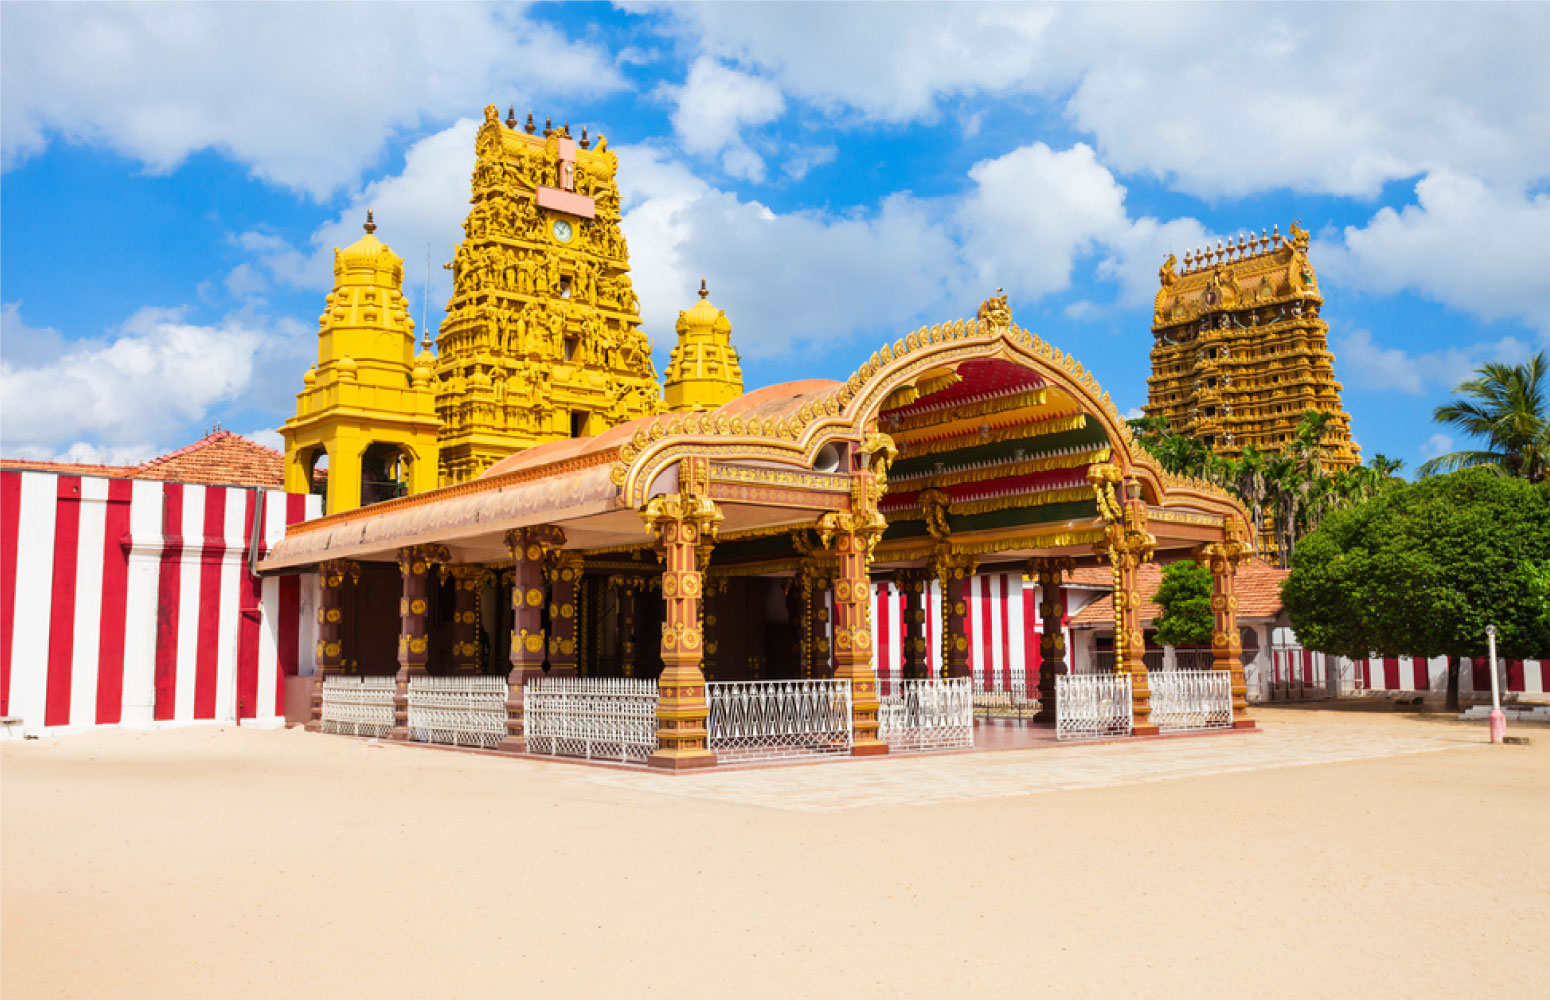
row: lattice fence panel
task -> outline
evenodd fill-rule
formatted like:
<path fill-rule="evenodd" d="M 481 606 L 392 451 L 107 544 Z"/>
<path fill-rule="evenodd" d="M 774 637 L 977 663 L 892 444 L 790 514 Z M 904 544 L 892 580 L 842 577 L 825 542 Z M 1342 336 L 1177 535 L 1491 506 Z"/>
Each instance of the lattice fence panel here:
<path fill-rule="evenodd" d="M 658 748 L 657 725 L 658 687 L 656 681 L 627 678 L 585 678 L 565 677 L 535 679 L 524 684 L 524 720 L 527 750 L 531 753 L 642 763 Z"/>
<path fill-rule="evenodd" d="M 329 676 L 324 678 L 321 726 L 322 732 L 358 736 L 385 736 L 392 730 L 394 723 L 394 700 L 396 682 L 393 676 Z"/>
<path fill-rule="evenodd" d="M 761 760 L 848 753 L 852 746 L 851 689 L 849 681 L 837 680 L 714 682 L 705 685 L 709 707 L 709 747 L 721 761 Z"/>
<path fill-rule="evenodd" d="M 902 680 L 896 694 L 882 701 L 879 712 L 879 736 L 894 752 L 972 747 L 974 743 L 974 717 L 976 696 L 967 677 L 945 679 Z"/>
<path fill-rule="evenodd" d="M 1057 676 L 1056 681 L 1056 737 L 1060 740 L 1130 735 L 1133 726 L 1131 682 L 1129 674 L 1076 674 Z"/>
<path fill-rule="evenodd" d="M 408 693 L 408 727 L 411 738 L 418 741 L 463 746 L 494 748 L 505 735 L 507 715 L 505 705 L 508 690 L 505 678 L 497 676 L 444 676 L 440 677 L 416 677 L 410 681 Z"/>
<path fill-rule="evenodd" d="M 996 717 L 1021 719 L 1031 717 L 1039 710 L 1038 691 L 1028 689 L 1026 672 L 1023 668 L 1015 667 L 1011 671 L 1010 684 L 1004 684 L 1001 674 L 995 675 L 997 683 L 989 687 L 977 682 L 973 694 L 974 709 L 976 713 L 988 718 Z"/>
<path fill-rule="evenodd" d="M 1150 674 L 1148 678 L 1151 691 L 1151 720 L 1162 731 L 1177 731 L 1232 727 L 1231 674 L 1224 670 L 1172 670 Z"/>

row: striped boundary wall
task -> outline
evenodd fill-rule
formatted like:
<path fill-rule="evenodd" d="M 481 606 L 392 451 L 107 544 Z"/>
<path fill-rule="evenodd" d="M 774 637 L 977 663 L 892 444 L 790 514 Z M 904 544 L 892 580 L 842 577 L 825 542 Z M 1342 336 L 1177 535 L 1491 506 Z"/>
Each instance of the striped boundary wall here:
<path fill-rule="evenodd" d="M 284 717 L 284 677 L 311 672 L 315 575 L 256 578 L 247 571 L 254 520 L 263 504 L 259 558 L 283 535 L 288 524 L 321 515 L 321 498 L 258 489 L 3 470 L 0 474 L 0 716 L 19 717 L 25 734 L 79 730 L 104 724 L 144 726 L 241 719 L 278 725 Z"/>
<path fill-rule="evenodd" d="M 1337 658 L 1343 694 L 1365 692 L 1408 692 L 1445 691 L 1447 686 L 1447 659 L 1443 657 L 1375 657 L 1353 660 Z M 1272 650 L 1271 683 L 1284 685 L 1299 679 L 1304 685 L 1325 687 L 1329 655 L 1298 647 L 1279 647 Z M 1550 693 L 1550 659 L 1508 660 L 1503 662 L 1502 693 L 1540 695 Z M 1481 656 L 1462 666 L 1459 675 L 1459 687 L 1462 694 L 1490 694 L 1490 677 L 1486 658 Z"/>
<path fill-rule="evenodd" d="M 969 663 L 977 690 L 1012 691 L 1015 677 L 1024 677 L 1025 691 L 1037 688 L 1041 622 L 1038 611 L 1038 587 L 1018 573 L 984 573 L 973 577 L 967 595 L 968 615 Z M 906 595 L 890 581 L 874 581 L 872 592 L 872 617 L 876 669 L 882 695 L 891 694 L 897 681 L 903 677 L 903 648 Z M 940 636 L 941 588 L 933 581 L 925 630 L 933 675 L 940 675 L 942 664 Z M 1064 591 L 1067 602 L 1062 625 L 1069 623 L 1071 591 Z M 1065 630 L 1068 651 L 1072 649 L 1069 628 Z"/>

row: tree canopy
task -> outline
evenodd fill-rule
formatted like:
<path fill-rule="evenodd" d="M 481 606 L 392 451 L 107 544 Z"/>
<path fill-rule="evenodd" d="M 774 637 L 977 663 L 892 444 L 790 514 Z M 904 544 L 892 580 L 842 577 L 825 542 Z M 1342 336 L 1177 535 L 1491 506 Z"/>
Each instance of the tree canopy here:
<path fill-rule="evenodd" d="M 1479 468 L 1393 487 L 1360 506 L 1332 513 L 1297 546 L 1282 593 L 1293 627 L 1305 646 L 1354 658 L 1375 654 L 1465 657 L 1484 655 L 1486 625 L 1497 625 L 1499 654 L 1515 659 L 1550 655 L 1550 616 L 1545 612 L 1550 588 L 1550 482 L 1534 484 Z"/>
<path fill-rule="evenodd" d="M 1433 419 L 1482 440 L 1484 447 L 1441 455 L 1423 464 L 1418 470 L 1422 476 L 1463 468 L 1478 467 L 1540 483 L 1550 474 L 1550 362 L 1542 350 L 1519 366 L 1490 361 L 1476 370 L 1475 376 L 1455 387 L 1458 398 L 1436 408 Z"/>
<path fill-rule="evenodd" d="M 1176 647 L 1197 645 L 1211 641 L 1214 625 L 1211 601 L 1213 580 L 1209 570 L 1193 562 L 1181 561 L 1165 566 L 1154 600 L 1162 610 L 1154 622 L 1158 639 L 1165 645 Z"/>

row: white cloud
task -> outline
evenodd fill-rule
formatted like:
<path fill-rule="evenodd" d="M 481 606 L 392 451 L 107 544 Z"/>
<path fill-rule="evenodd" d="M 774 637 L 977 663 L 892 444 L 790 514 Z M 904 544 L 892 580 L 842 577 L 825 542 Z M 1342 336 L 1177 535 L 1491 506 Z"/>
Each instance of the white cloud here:
<path fill-rule="evenodd" d="M 1416 203 L 1399 210 L 1381 208 L 1364 227 L 1346 227 L 1339 243 L 1317 248 L 1322 271 L 1329 276 L 1382 295 L 1405 291 L 1491 319 L 1518 318 L 1550 337 L 1550 194 L 1527 195 L 1520 190 L 1490 185 L 1475 178 L 1443 172 L 1427 175 L 1416 186 Z"/>
<path fill-rule="evenodd" d="M 278 451 L 284 452 L 285 448 L 284 439 L 276 429 L 265 427 L 246 432 L 243 436 L 255 442 Z"/>
<path fill-rule="evenodd" d="M 45 148 L 53 138 L 102 145 L 164 173 L 198 150 L 214 150 L 248 166 L 261 179 L 321 198 L 347 186 L 378 158 L 391 136 L 449 115 L 474 112 L 489 101 L 526 103 L 535 96 L 562 96 L 569 102 L 613 91 L 623 82 L 606 55 L 510 8 L 467 4 L 311 4 L 37 5 L 5 4 L 0 54 L 0 135 L 7 167 Z"/>
<path fill-rule="evenodd" d="M 252 254 L 255 262 L 238 267 L 261 266 L 275 282 L 323 292 L 332 287 L 333 249 L 346 247 L 360 238 L 367 208 L 373 209 L 377 236 L 405 260 L 404 291 L 411 301 L 418 334 L 426 275 L 426 253 L 430 253 L 430 302 L 438 311 L 451 293 L 451 277 L 442 265 L 452 258 L 462 237 L 462 224 L 468 212 L 469 178 L 474 160 L 475 120 L 465 118 L 441 131 L 425 137 L 408 147 L 402 172 L 377 179 L 347 198 L 348 206 L 312 233 L 308 248 L 300 249 L 274 234 L 251 231 L 234 236 L 235 243 Z"/>
<path fill-rule="evenodd" d="M 1007 4 L 814 5 L 795 18 L 783 5 L 694 4 L 669 8 L 683 30 L 707 52 L 773 79 L 785 93 L 813 103 L 836 118 L 891 122 L 934 121 L 947 98 L 1029 93 L 1061 101 L 1073 125 L 1092 136 L 1105 163 L 1122 173 L 1151 173 L 1190 193 L 1212 198 L 1280 188 L 1373 197 L 1387 181 L 1445 169 L 1516 185 L 1545 176 L 1550 159 L 1550 103 L 1527 95 L 1550 93 L 1550 62 L 1542 58 L 1550 11 L 1542 5 L 1425 7 L 1424 17 L 1405 5 L 1070 5 L 1039 9 Z"/>
<path fill-rule="evenodd" d="M 1450 436 L 1439 433 L 1434 433 L 1420 446 L 1419 453 L 1423 458 L 1433 458 L 1451 452 L 1453 448 L 1453 441 Z"/>
<path fill-rule="evenodd" d="M 200 420 L 215 404 L 235 399 L 250 382 L 263 333 L 234 321 L 206 327 L 184 322 L 184 309 L 145 308 L 139 310 L 102 340 L 70 342 L 55 357 L 16 364 L 9 359 L 0 360 L 0 395 L 6 400 L 5 447 L 11 452 L 64 451 L 77 441 L 89 440 L 97 447 L 112 449 L 160 439 L 182 425 Z"/>
<path fill-rule="evenodd" d="M 742 134 L 745 127 L 763 125 L 777 118 L 785 110 L 785 102 L 778 88 L 767 81 L 726 66 L 714 59 L 702 56 L 692 64 L 683 86 L 661 88 L 676 104 L 672 119 L 679 145 L 688 152 L 699 155 L 722 154 L 722 166 L 728 175 L 762 183 L 765 173 L 764 160 L 749 147 Z"/>
<path fill-rule="evenodd" d="M 1348 334 L 1332 338 L 1337 370 L 1346 385 L 1366 389 L 1389 390 L 1411 395 L 1421 395 L 1431 389 L 1451 390 L 1484 361 L 1497 360 L 1515 363 L 1528 355 L 1528 345 L 1510 336 L 1491 343 L 1482 343 L 1416 354 L 1378 344 L 1367 329 L 1357 329 Z"/>

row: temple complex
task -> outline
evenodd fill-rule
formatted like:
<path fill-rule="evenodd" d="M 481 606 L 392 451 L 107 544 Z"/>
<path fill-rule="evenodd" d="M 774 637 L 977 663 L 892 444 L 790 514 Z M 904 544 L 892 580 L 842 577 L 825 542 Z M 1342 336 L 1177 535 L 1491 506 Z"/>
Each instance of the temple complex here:
<path fill-rule="evenodd" d="M 1218 453 L 1235 459 L 1248 444 L 1266 452 L 1284 448 L 1294 438 L 1301 415 L 1313 410 L 1331 415 L 1323 438 L 1329 469 L 1343 469 L 1359 464 L 1358 448 L 1351 442 L 1349 417 L 1343 408 L 1328 341 L 1328 326 L 1319 314 L 1323 302 L 1308 255 L 1309 235 L 1294 223 L 1290 240 L 1276 233 L 1185 253 L 1182 269 L 1171 253 L 1160 271 L 1161 286 L 1155 301 L 1148 400 L 1142 410 L 1147 416 L 1164 418 L 1173 432 L 1197 438 Z"/>
<path fill-rule="evenodd" d="M 322 453 L 330 455 L 328 516 L 293 526 L 262 562 L 263 573 L 315 574 L 319 585 L 313 726 L 329 731 L 631 761 L 674 770 L 761 757 L 827 752 L 862 754 L 973 744 L 972 652 L 996 629 L 984 600 L 992 576 L 1040 599 L 1017 620 L 1030 631 L 1025 701 L 1038 707 L 1032 719 L 1068 735 L 1150 735 L 1182 728 L 1248 727 L 1234 577 L 1254 546 L 1243 504 L 1217 487 L 1165 473 L 1080 362 L 1015 324 L 1004 294 L 985 300 L 974 317 L 923 327 L 884 345 L 845 382 L 816 377 L 745 392 L 730 321 L 701 284 L 699 301 L 678 315 L 676 344 L 659 388 L 626 268 L 614 154 L 562 128 L 501 120 L 491 106 L 478 133 L 472 199 L 435 355 L 416 346 L 401 294 L 402 262 L 372 234 L 336 254 L 336 286 L 320 325 L 319 357 L 286 427 L 287 483 L 303 490 Z M 1160 353 L 1197 337 L 1230 388 L 1208 387 L 1239 404 L 1240 357 L 1280 393 L 1309 391 L 1321 407 L 1329 361 L 1309 279 L 1298 277 L 1306 242 L 1248 253 L 1220 278 L 1191 267 L 1159 306 Z M 1212 670 L 1148 680 L 1137 569 L 1152 559 L 1197 559 L 1214 574 Z M 1076 676 L 1066 641 L 1067 584 L 1083 566 L 1113 581 L 1113 670 Z M 875 664 L 882 641 L 902 654 L 902 669 L 880 690 Z M 896 628 L 878 629 L 872 608 L 885 592 Z M 1225 292 L 1254 278 L 1263 293 Z"/>

